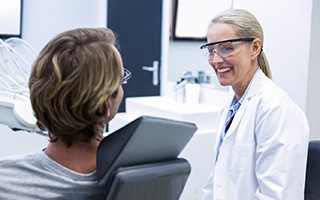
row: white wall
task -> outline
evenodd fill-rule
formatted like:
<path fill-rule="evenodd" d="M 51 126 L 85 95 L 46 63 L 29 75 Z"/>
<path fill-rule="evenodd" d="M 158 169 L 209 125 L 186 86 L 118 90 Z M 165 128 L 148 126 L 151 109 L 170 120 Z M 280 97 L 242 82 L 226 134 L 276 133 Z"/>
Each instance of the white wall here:
<path fill-rule="evenodd" d="M 310 44 L 309 70 L 308 78 L 307 99 L 307 109 L 306 111 L 311 131 L 311 139 L 320 139 L 320 116 L 319 118 L 320 108 L 319 104 L 320 102 L 320 77 L 319 79 L 320 73 L 320 65 L 319 61 L 320 43 L 320 1 L 317 0 L 313 1 L 312 20 L 312 24 Z"/>
<path fill-rule="evenodd" d="M 84 27 L 106 27 L 106 14 L 107 2 L 103 0 L 46 0 L 25 0 L 23 7 L 23 17 L 22 38 L 28 42 L 39 52 L 47 42 L 60 32 L 75 28 Z"/>
<path fill-rule="evenodd" d="M 268 58 L 273 75 L 274 82 L 286 91 L 301 108 L 305 111 L 306 109 L 306 102 L 308 75 L 309 55 L 311 24 L 312 0 L 283 0 L 279 1 L 275 0 L 264 1 L 242 0 L 235 0 L 235 7 L 248 9 L 256 16 L 264 28 L 265 36 L 264 50 Z"/>

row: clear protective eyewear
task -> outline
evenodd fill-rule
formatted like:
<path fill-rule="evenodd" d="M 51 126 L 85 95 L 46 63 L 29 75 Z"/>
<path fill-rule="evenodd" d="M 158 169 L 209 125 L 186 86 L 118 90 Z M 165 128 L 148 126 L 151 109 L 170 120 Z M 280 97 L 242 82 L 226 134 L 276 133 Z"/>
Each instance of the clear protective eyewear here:
<path fill-rule="evenodd" d="M 256 38 L 236 38 L 238 39 L 233 39 L 215 42 L 205 44 L 200 47 L 204 52 L 208 60 L 213 60 L 215 53 L 219 55 L 219 56 L 223 58 L 227 58 L 235 55 L 239 52 L 236 50 L 237 45 L 234 45 L 233 43 L 242 41 L 249 42 L 253 41 Z"/>
<path fill-rule="evenodd" d="M 124 74 L 122 79 L 121 82 L 122 85 L 127 84 L 128 80 L 131 78 L 132 74 L 128 69 L 124 68 Z"/>

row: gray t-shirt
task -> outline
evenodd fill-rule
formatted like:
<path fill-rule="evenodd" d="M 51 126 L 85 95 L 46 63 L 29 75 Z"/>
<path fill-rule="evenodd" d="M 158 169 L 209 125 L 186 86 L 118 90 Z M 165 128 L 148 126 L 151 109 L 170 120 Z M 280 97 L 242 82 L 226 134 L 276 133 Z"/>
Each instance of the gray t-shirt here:
<path fill-rule="evenodd" d="M 83 174 L 75 172 L 64 167 L 51 159 L 43 152 L 39 152 L 35 153 L 27 154 L 17 156 L 13 156 L 0 159 L 0 200 L 19 200 L 56 199 L 101 199 L 105 194 L 106 190 L 97 184 L 96 172 L 88 174 Z"/>

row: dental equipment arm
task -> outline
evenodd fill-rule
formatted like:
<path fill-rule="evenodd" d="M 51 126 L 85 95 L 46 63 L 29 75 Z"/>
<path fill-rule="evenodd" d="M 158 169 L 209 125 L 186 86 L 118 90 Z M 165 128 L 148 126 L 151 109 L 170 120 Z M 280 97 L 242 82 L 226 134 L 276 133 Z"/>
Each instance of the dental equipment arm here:
<path fill-rule="evenodd" d="M 4 41 L 0 39 L 0 123 L 9 126 L 13 131 L 22 130 L 30 132 L 35 132 L 44 135 L 48 135 L 37 127 L 35 117 L 33 116 L 33 112 L 29 98 L 28 80 L 31 69 L 31 64 L 37 56 L 33 48 L 24 41 L 18 38 L 10 38 Z"/>
<path fill-rule="evenodd" d="M 38 128 L 36 124 L 36 120 L 34 116 L 33 117 L 33 113 L 29 98 L 26 96 L 12 93 L 3 91 L 0 91 L 0 124 L 3 124 L 9 126 L 12 130 L 16 131 L 18 130 L 22 130 L 30 132 L 34 132 L 45 135 L 45 133 Z"/>

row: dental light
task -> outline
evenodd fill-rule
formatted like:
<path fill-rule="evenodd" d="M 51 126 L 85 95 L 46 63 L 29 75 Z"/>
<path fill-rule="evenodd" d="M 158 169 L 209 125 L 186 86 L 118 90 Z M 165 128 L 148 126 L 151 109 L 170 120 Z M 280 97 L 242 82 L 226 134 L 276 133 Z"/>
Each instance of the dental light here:
<path fill-rule="evenodd" d="M 37 55 L 34 49 L 30 45 L 20 38 L 10 38 L 5 40 L 0 39 L 0 124 L 8 125 L 13 130 L 22 130 L 44 134 L 36 125 L 36 120 L 33 115 L 31 104 L 29 99 L 28 80 L 31 70 L 31 66 Z"/>

